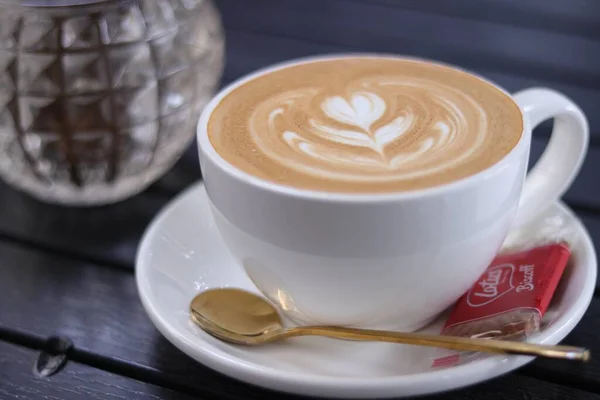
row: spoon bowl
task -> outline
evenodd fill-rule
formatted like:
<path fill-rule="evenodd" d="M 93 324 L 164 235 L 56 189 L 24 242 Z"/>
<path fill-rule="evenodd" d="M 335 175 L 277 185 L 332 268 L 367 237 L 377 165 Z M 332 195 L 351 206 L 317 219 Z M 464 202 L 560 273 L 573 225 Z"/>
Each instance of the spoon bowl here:
<path fill-rule="evenodd" d="M 280 329 L 284 326 L 277 309 L 264 299 L 249 292 L 232 288 L 223 288 L 204 292 L 194 298 L 190 307 L 192 318 L 200 325 L 209 323 L 235 334 L 246 336 L 254 336 L 262 334 L 273 329 Z"/>

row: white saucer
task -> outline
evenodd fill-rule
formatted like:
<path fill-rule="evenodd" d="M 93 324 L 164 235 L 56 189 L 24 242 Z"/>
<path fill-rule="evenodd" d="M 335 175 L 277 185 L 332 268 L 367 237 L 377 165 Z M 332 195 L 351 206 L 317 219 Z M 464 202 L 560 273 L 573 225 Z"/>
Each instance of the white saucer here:
<path fill-rule="evenodd" d="M 237 287 L 253 291 L 257 290 L 226 250 L 214 225 L 203 184 L 196 184 L 178 197 L 158 215 L 145 233 L 138 252 L 136 267 L 137 284 L 142 302 L 149 316 L 161 333 L 179 349 L 208 367 L 240 380 L 272 389 L 306 395 L 353 398 L 378 397 L 399 397 L 437 392 L 470 385 L 503 374 L 527 363 L 532 358 L 513 356 L 492 356 L 458 366 L 441 369 L 430 369 L 431 358 L 436 350 L 424 347 L 379 343 L 362 343 L 309 337 L 292 339 L 285 342 L 261 347 L 242 347 L 224 343 L 210 336 L 195 326 L 189 319 L 188 306 L 190 301 L 198 292 L 215 287 Z M 582 317 L 592 297 L 596 280 L 596 257 L 592 243 L 584 227 L 564 205 L 556 204 L 550 212 L 565 214 L 579 233 L 579 238 L 573 248 L 572 264 L 562 281 L 548 314 L 553 320 L 530 341 L 539 343 L 556 344 L 572 330 Z M 440 319 L 424 330 L 438 333 L 444 320 Z"/>

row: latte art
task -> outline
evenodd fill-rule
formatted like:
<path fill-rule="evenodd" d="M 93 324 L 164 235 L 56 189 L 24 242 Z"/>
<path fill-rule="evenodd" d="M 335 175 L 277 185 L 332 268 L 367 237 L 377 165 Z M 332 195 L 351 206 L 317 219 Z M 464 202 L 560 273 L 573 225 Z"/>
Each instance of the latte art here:
<path fill-rule="evenodd" d="M 281 93 L 257 105 L 248 122 L 249 130 L 258 150 L 284 167 L 315 176 L 352 181 L 390 181 L 431 175 L 457 164 L 468 158 L 482 146 L 487 127 L 485 110 L 467 95 L 435 81 L 390 79 L 375 78 L 348 83 L 347 98 L 339 95 L 324 98 L 315 111 L 310 108 L 320 93 L 316 87 Z M 477 117 L 469 121 L 462 110 L 468 110 Z M 305 122 L 301 125 L 294 123 L 295 118 Z M 415 135 L 417 128 L 421 133 Z"/>
<path fill-rule="evenodd" d="M 387 58 L 343 58 L 336 60 L 320 61 L 277 70 L 248 82 L 233 91 L 217 106 L 209 122 L 209 136 L 217 151 L 234 165 L 259 177 L 287 185 L 316 190 L 363 192 L 406 190 L 446 183 L 473 174 L 499 160 L 517 143 L 522 129 L 520 112 L 510 98 L 489 84 L 458 70 L 433 64 Z"/>

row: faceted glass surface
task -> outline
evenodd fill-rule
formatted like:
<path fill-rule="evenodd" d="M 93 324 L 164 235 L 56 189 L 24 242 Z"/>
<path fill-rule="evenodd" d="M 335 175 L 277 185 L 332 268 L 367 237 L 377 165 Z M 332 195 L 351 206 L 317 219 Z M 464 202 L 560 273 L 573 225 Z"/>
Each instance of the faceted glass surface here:
<path fill-rule="evenodd" d="M 164 173 L 176 160 L 192 139 L 198 114 L 213 93 L 220 77 L 223 61 L 223 39 L 219 15 L 210 0 L 74 0 L 9 2 L 0 0 L 0 176 L 14 186 L 44 200 L 65 204 L 86 205 L 114 202 L 139 192 Z"/>

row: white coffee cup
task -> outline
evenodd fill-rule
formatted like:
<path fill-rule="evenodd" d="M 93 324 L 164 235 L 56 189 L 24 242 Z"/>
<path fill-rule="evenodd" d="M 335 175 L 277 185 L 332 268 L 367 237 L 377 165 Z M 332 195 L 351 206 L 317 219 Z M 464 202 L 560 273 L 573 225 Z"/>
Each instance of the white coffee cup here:
<path fill-rule="evenodd" d="M 556 201 L 570 185 L 585 157 L 588 141 L 588 129 L 585 115 L 573 102 L 560 93 L 544 88 L 527 89 L 511 96 L 522 111 L 524 130 L 517 145 L 500 161 L 483 171 L 456 182 L 420 190 L 387 194 L 336 194 L 294 189 L 265 181 L 241 171 L 227 162 L 216 152 L 207 135 L 207 124 L 214 108 L 227 94 L 246 81 L 279 68 L 320 59 L 342 57 L 337 55 L 291 61 L 263 69 L 233 83 L 219 93 L 206 107 L 199 121 L 197 131 L 201 168 L 217 227 L 225 243 L 259 289 L 297 322 L 398 329 L 409 331 L 420 328 L 450 305 L 472 285 L 493 259 L 510 228 L 526 223 Z M 555 118 L 553 135 L 541 159 L 526 177 L 532 128 L 548 118 Z"/>

